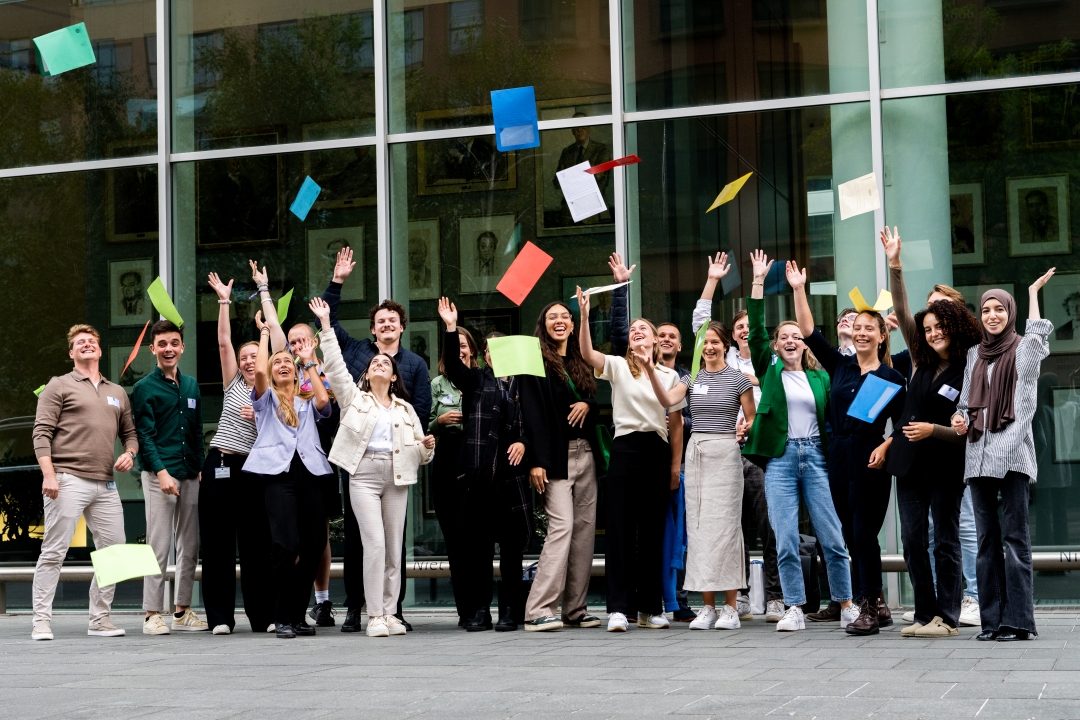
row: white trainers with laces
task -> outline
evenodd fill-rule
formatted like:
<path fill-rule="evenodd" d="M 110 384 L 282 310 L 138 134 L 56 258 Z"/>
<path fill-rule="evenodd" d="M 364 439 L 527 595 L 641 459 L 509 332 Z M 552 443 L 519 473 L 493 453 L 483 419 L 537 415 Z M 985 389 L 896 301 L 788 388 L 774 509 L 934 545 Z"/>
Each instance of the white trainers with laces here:
<path fill-rule="evenodd" d="M 695 620 L 691 621 L 689 626 L 691 630 L 706 630 L 713 629 L 717 619 L 717 613 L 713 607 L 706 605 L 699 611 Z"/>
<path fill-rule="evenodd" d="M 199 618 L 189 607 L 179 619 L 174 616 L 171 625 L 172 631 L 191 631 L 193 632 L 206 631 L 210 629 L 206 621 Z"/>
<path fill-rule="evenodd" d="M 965 626 L 981 626 L 981 615 L 978 600 L 970 595 L 964 595 L 961 605 L 961 610 L 959 618 L 959 624 Z"/>
<path fill-rule="evenodd" d="M 736 610 L 729 605 L 725 604 L 720 610 L 716 621 L 713 627 L 716 629 L 725 629 L 729 630 L 738 629 L 741 627 L 740 619 Z"/>
<path fill-rule="evenodd" d="M 914 623 L 915 619 L 915 613 L 913 609 L 909 611 L 905 612 L 902 616 L 903 621 L 909 623 Z"/>
<path fill-rule="evenodd" d="M 389 637 L 390 633 L 385 618 L 381 616 L 369 617 L 366 633 L 368 637 Z"/>
<path fill-rule="evenodd" d="M 736 609 L 740 620 L 752 620 L 753 618 L 750 601 L 747 595 L 740 593 L 737 596 Z"/>
<path fill-rule="evenodd" d="M 106 617 L 98 621 L 91 623 L 88 628 L 88 636 L 97 637 L 120 637 L 125 636 L 126 632 L 125 630 L 116 626 L 112 623 L 110 618 Z"/>
<path fill-rule="evenodd" d="M 231 631 L 227 624 L 221 624 L 214 627 L 212 631 L 212 635 L 227 635 L 231 634 Z"/>
<path fill-rule="evenodd" d="M 788 608 L 782 619 L 777 624 L 777 632 L 783 632 L 800 631 L 805 630 L 805 621 L 803 612 L 800 606 L 793 606 Z"/>
<path fill-rule="evenodd" d="M 390 636 L 406 635 L 407 630 L 402 621 L 395 616 L 389 614 L 386 619 L 387 628 Z"/>
<path fill-rule="evenodd" d="M 34 623 L 31 638 L 35 641 L 53 640 L 54 636 L 51 630 L 51 623 L 47 620 L 41 620 Z"/>
<path fill-rule="evenodd" d="M 665 614 L 650 615 L 639 611 L 637 623 L 638 627 L 652 629 L 667 629 L 671 626 Z"/>
<path fill-rule="evenodd" d="M 771 600 L 767 602 L 766 615 L 766 621 L 769 623 L 776 623 L 780 621 L 784 615 L 785 611 L 783 600 Z"/>
<path fill-rule="evenodd" d="M 170 634 L 169 628 L 160 614 L 156 613 L 145 618 L 142 630 L 143 634 L 152 635 L 166 635 Z"/>
<path fill-rule="evenodd" d="M 628 628 L 628 622 L 625 614 L 618 612 L 614 612 L 609 614 L 607 629 L 608 632 L 626 632 Z"/>
<path fill-rule="evenodd" d="M 842 630 L 859 617 L 859 609 L 854 603 L 848 607 L 841 610 L 840 626 Z"/>

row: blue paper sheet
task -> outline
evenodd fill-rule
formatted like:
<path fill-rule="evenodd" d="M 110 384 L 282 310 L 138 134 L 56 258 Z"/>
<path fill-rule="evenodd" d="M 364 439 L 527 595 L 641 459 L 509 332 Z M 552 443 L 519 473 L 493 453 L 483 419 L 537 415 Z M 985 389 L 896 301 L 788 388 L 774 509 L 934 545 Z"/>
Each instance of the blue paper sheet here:
<path fill-rule="evenodd" d="M 534 88 L 529 86 L 517 88 L 491 91 L 492 109 L 496 134 L 496 144 L 499 151 L 506 151 L 539 147 L 540 143 Z"/>
<path fill-rule="evenodd" d="M 290 207 L 290 211 L 302 221 L 306 220 L 309 211 L 321 192 L 321 187 L 308 175 L 302 185 L 294 201 Z"/>
<path fill-rule="evenodd" d="M 786 261 L 777 259 L 773 263 L 763 283 L 763 293 L 766 295 L 780 294 L 786 285 Z"/>
<path fill-rule="evenodd" d="M 854 400 L 849 407 L 847 414 L 852 417 L 870 423 L 874 423 L 881 412 L 901 388 L 896 384 L 886 381 L 875 375 L 867 374 Z"/>

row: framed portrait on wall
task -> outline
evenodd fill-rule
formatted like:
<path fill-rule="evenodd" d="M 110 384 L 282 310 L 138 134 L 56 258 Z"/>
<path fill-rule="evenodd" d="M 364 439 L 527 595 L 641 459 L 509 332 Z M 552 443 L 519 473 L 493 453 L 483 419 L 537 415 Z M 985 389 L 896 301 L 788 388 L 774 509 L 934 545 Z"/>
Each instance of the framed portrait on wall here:
<path fill-rule="evenodd" d="M 434 376 L 438 368 L 439 338 L 440 329 L 446 329 L 440 321 L 430 320 L 423 320 L 409 322 L 403 334 L 402 345 L 421 357 L 429 367 L 429 375 Z"/>
<path fill-rule="evenodd" d="M 1071 387 L 1065 388 L 1053 388 L 1054 448 L 1054 462 L 1080 462 L 1080 388 Z"/>
<path fill-rule="evenodd" d="M 1080 133 L 1076 132 L 1080 124 L 1080 105 L 1077 101 L 1077 92 L 1075 84 L 1040 88 L 1025 91 L 1025 119 L 1028 148 L 1037 150 L 1068 149 L 1080 146 Z"/>
<path fill-rule="evenodd" d="M 1010 257 L 1066 254 L 1071 252 L 1071 233 L 1069 207 L 1069 179 L 1067 174 L 1035 177 L 1006 178 L 1008 218 L 1009 251 Z"/>
<path fill-rule="evenodd" d="M 1043 317 L 1054 323 L 1054 330 L 1048 338 L 1051 353 L 1080 353 L 1080 273 L 1061 273 L 1053 276 L 1043 288 Z"/>
<path fill-rule="evenodd" d="M 121 376 L 121 371 L 135 345 L 113 346 L 109 347 L 109 378 L 125 389 L 129 395 L 135 383 L 153 371 L 155 364 L 155 359 L 145 341 L 138 354 L 132 363 Z"/>
<path fill-rule="evenodd" d="M 365 300 L 364 255 L 364 225 L 338 228 L 308 229 L 306 235 L 307 270 L 307 298 L 320 297 L 332 278 L 338 252 L 345 247 L 351 248 L 356 266 L 343 285 L 341 291 L 341 300 L 344 302 Z"/>
<path fill-rule="evenodd" d="M 110 327 L 119 327 L 142 326 L 152 317 L 154 308 L 145 291 L 155 278 L 153 257 L 109 261 Z"/>
<path fill-rule="evenodd" d="M 279 242 L 282 219 L 283 166 L 278 155 L 258 155 L 202 161 L 196 164 L 196 238 L 198 247 L 222 247 Z M 235 137 L 207 139 L 200 143 L 200 150 L 206 150 L 276 144 L 279 138 L 276 131 Z"/>
<path fill-rule="evenodd" d="M 484 344 L 483 340 L 490 332 L 500 332 L 506 335 L 513 335 L 518 334 L 518 311 L 514 309 L 488 309 L 476 311 L 459 311 L 459 324 L 467 328 L 482 349 Z"/>
<path fill-rule="evenodd" d="M 981 314 L 979 307 L 983 293 L 991 289 L 1004 289 L 1015 297 L 1014 288 L 1014 283 L 997 283 L 999 284 L 987 285 L 957 286 L 954 288 L 963 295 L 968 310 L 978 319 Z M 1018 326 L 1022 329 L 1022 325 Z"/>
<path fill-rule="evenodd" d="M 106 170 L 106 242 L 133 242 L 158 239 L 158 181 L 156 161 L 151 160 L 150 164 Z M 155 154 L 157 143 L 143 140 L 127 140 L 108 143 L 106 155 L 111 158 Z"/>
<path fill-rule="evenodd" d="M 432 195 L 512 189 L 517 186 L 516 152 L 498 152 L 493 134 L 469 137 L 419 142 L 417 146 L 417 195 Z M 417 113 L 417 130 L 430 130 L 487 125 L 491 123 L 491 106 L 476 106 L 465 108 Z"/>
<path fill-rule="evenodd" d="M 611 354 L 613 350 L 610 334 L 612 292 L 602 292 L 590 298 L 590 312 L 589 316 L 590 330 L 594 348 L 605 354 Z M 613 283 L 610 275 L 562 277 L 562 294 L 560 299 L 567 302 L 575 323 L 579 322 L 580 311 L 576 299 L 576 289 L 579 285 L 583 290 Z"/>
<path fill-rule="evenodd" d="M 440 277 L 441 260 L 440 253 L 439 218 L 408 220 L 407 230 L 408 240 L 408 264 L 409 300 L 435 299 L 439 297 L 441 288 Z"/>
<path fill-rule="evenodd" d="M 312 209 L 326 209 L 365 206 L 374 206 L 376 202 L 376 161 L 374 145 L 339 149 L 304 152 L 304 171 L 323 189 Z M 370 135 L 373 131 L 373 119 L 366 120 L 361 119 L 305 124 L 302 128 L 302 139 L 306 142 Z"/>
<path fill-rule="evenodd" d="M 460 294 L 492 293 L 514 257 L 512 249 L 508 254 L 508 247 L 515 234 L 516 223 L 514 214 L 499 215 L 459 218 L 459 248 Z"/>
<path fill-rule="evenodd" d="M 950 185 L 950 204 L 952 260 L 954 266 L 975 265 L 985 264 L 985 242 L 982 205 L 983 189 L 980 183 Z"/>

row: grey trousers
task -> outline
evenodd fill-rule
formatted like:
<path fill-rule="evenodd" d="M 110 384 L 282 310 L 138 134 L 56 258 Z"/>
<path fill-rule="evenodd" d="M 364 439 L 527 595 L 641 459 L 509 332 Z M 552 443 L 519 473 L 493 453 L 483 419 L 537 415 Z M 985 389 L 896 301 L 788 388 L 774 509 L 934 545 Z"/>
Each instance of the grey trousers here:
<path fill-rule="evenodd" d="M 200 483 L 195 479 L 176 479 L 180 493 L 179 497 L 162 493 L 156 474 L 143 471 L 141 477 L 145 506 L 146 528 L 146 543 L 153 548 L 157 561 L 162 569 L 167 568 L 170 550 L 175 542 L 175 560 L 174 603 L 180 606 L 190 606 L 199 546 L 199 530 L 198 503 Z M 166 611 L 164 597 L 165 575 L 144 576 L 143 607 L 145 611 L 162 613 Z"/>

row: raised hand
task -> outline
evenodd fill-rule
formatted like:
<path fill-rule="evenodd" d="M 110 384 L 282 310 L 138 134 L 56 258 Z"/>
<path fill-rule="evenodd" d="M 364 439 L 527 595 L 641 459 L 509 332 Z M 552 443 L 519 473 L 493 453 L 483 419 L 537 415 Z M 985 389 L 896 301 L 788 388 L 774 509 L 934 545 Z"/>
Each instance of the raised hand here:
<path fill-rule="evenodd" d="M 647 350 L 643 355 L 635 351 L 634 356 L 647 372 L 651 374 L 655 368 L 651 351 Z"/>
<path fill-rule="evenodd" d="M 1056 268 L 1052 267 L 1043 275 L 1036 280 L 1029 286 L 1029 290 L 1039 291 L 1053 276 L 1055 274 Z"/>
<path fill-rule="evenodd" d="M 789 284 L 794 290 L 798 290 L 804 288 L 807 281 L 807 273 L 806 268 L 800 270 L 795 261 L 786 261 L 786 277 Z"/>
<path fill-rule="evenodd" d="M 581 287 L 577 286 L 576 288 L 577 298 L 581 314 L 582 322 L 588 322 L 590 308 L 589 295 L 588 293 L 584 293 Z"/>
<path fill-rule="evenodd" d="M 439 299 L 438 308 L 438 312 L 440 317 L 446 325 L 448 331 L 452 332 L 456 330 L 458 315 L 455 305 L 449 301 L 445 296 Z"/>
<path fill-rule="evenodd" d="M 753 269 L 753 278 L 754 282 L 764 282 L 775 260 L 769 260 L 766 254 L 761 249 L 751 252 L 751 258 Z"/>
<path fill-rule="evenodd" d="M 217 273 L 211 272 L 208 277 L 209 285 L 213 288 L 219 299 L 224 300 L 230 299 L 233 285 L 233 281 L 231 278 L 227 285 L 221 281 Z"/>
<path fill-rule="evenodd" d="M 899 268 L 901 263 L 901 239 L 897 228 L 893 227 L 891 231 L 887 225 L 884 230 L 880 232 L 880 238 L 890 266 Z"/>
<path fill-rule="evenodd" d="M 714 280 L 718 281 L 728 274 L 732 266 L 727 261 L 727 252 L 718 252 L 714 258 L 707 258 L 709 263 L 708 274 L 707 276 L 709 280 Z"/>
<path fill-rule="evenodd" d="M 305 364 L 316 361 L 315 354 L 315 343 L 313 338 L 309 337 L 305 337 L 298 341 L 295 351 L 298 358 Z"/>
<path fill-rule="evenodd" d="M 627 268 L 620 253 L 613 253 L 609 258 L 608 264 L 612 271 L 615 282 L 620 283 L 629 281 L 633 272 L 636 268 L 636 264 Z"/>
<path fill-rule="evenodd" d="M 353 250 L 349 247 L 345 247 L 338 252 L 333 277 L 333 282 L 342 283 L 350 275 L 356 263 L 352 260 L 353 256 Z"/>
<path fill-rule="evenodd" d="M 324 326 L 330 321 L 330 306 L 320 297 L 315 297 L 309 302 L 309 307 L 313 313 L 320 321 Z"/>
<path fill-rule="evenodd" d="M 256 262 L 249 259 L 249 264 L 252 270 L 252 278 L 256 285 L 264 285 L 268 284 L 268 275 L 265 265 L 261 271 L 260 271 Z"/>
<path fill-rule="evenodd" d="M 269 330 L 269 326 L 263 319 L 261 310 L 258 310 L 254 318 L 255 323 L 260 332 L 264 330 Z"/>

